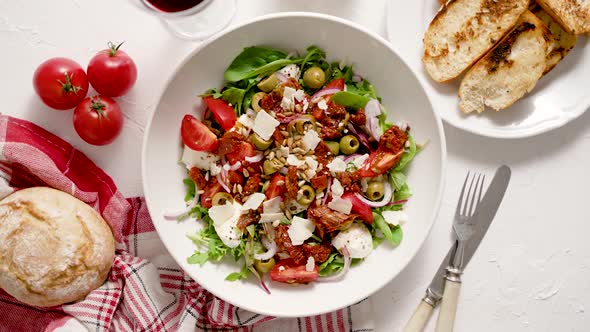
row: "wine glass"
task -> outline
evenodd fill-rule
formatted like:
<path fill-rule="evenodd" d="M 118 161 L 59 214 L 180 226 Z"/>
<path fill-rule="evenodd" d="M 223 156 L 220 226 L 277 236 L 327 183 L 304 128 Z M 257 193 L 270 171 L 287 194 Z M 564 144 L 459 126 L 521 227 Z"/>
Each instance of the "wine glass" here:
<path fill-rule="evenodd" d="M 226 27 L 231 22 L 236 10 L 236 0 L 131 0 L 139 7 L 150 12 L 160 18 L 168 30 L 178 37 L 189 40 L 202 40 L 212 35 Z"/>

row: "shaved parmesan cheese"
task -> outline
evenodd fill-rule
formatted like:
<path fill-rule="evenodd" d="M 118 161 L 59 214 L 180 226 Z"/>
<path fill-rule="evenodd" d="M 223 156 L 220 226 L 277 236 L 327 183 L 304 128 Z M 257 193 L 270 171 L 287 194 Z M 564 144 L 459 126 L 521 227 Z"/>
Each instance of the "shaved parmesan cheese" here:
<path fill-rule="evenodd" d="M 344 189 L 339 180 L 335 178 L 334 177 L 333 182 L 331 188 L 330 188 L 333 194 L 334 195 L 340 197 L 344 193 Z"/>
<path fill-rule="evenodd" d="M 315 259 L 311 256 L 309 256 L 307 261 L 306 264 L 306 271 L 311 272 L 314 270 L 315 266 Z"/>
<path fill-rule="evenodd" d="M 386 222 L 394 226 L 399 225 L 408 221 L 408 215 L 403 211 L 383 211 L 382 214 L 383 217 Z"/>
<path fill-rule="evenodd" d="M 219 237 L 225 245 L 231 248 L 235 248 L 240 244 L 243 232 L 236 227 L 241 213 L 241 206 L 238 202 L 229 203 L 229 202 L 223 205 L 214 206 L 209 209 L 209 215 L 213 221 L 215 230 Z"/>
<path fill-rule="evenodd" d="M 254 121 L 249 115 L 245 114 L 243 114 L 243 115 L 239 117 L 238 121 L 247 128 L 251 129 L 252 128 L 254 127 Z"/>
<path fill-rule="evenodd" d="M 346 169 L 346 164 L 342 159 L 338 158 L 334 158 L 327 166 L 330 171 L 330 172 L 335 173 L 340 172 L 344 172 Z"/>
<path fill-rule="evenodd" d="M 291 213 L 292 214 L 296 214 L 301 212 L 307 210 L 307 206 L 304 206 L 300 204 L 295 200 L 290 200 L 292 201 L 289 201 L 287 208 Z"/>
<path fill-rule="evenodd" d="M 281 197 L 279 196 L 278 196 L 264 202 L 263 205 L 263 213 L 277 213 L 281 212 L 280 205 L 282 201 Z"/>
<path fill-rule="evenodd" d="M 305 92 L 303 90 L 299 89 L 294 94 L 294 98 L 298 101 L 303 101 L 305 97 Z"/>
<path fill-rule="evenodd" d="M 275 128 L 281 123 L 262 109 L 257 114 L 254 123 L 253 131 L 260 136 L 263 140 L 269 140 L 274 132 Z"/>
<path fill-rule="evenodd" d="M 262 213 L 260 216 L 259 224 L 260 223 L 271 223 L 276 221 L 280 221 L 284 216 L 284 214 L 280 212 L 276 213 Z"/>
<path fill-rule="evenodd" d="M 353 223 L 349 228 L 338 233 L 332 240 L 332 245 L 339 250 L 346 246 L 351 258 L 365 258 L 371 253 L 373 248 L 372 241 L 372 237 L 370 231 L 363 224 L 357 223 Z"/>
<path fill-rule="evenodd" d="M 307 151 L 315 149 L 321 140 L 318 134 L 315 130 L 310 130 L 305 133 L 305 134 L 302 139 L 302 142 L 304 147 Z"/>
<path fill-rule="evenodd" d="M 252 210 L 256 210 L 262 203 L 266 197 L 265 194 L 259 193 L 252 193 L 244 203 L 242 207 L 242 211 Z"/>
<path fill-rule="evenodd" d="M 281 103 L 281 107 L 285 110 L 293 110 L 295 102 L 294 101 L 294 97 L 296 93 L 296 90 L 290 87 L 285 87 L 283 93 L 283 97 Z"/>
<path fill-rule="evenodd" d="M 320 108 L 322 110 L 327 110 L 328 108 L 328 106 L 325 100 L 323 99 L 321 99 L 317 104 L 318 108 Z"/>
<path fill-rule="evenodd" d="M 301 218 L 297 216 L 292 218 L 292 222 L 288 230 L 288 234 L 290 238 L 293 245 L 301 245 L 306 240 L 311 237 L 312 234 L 315 229 L 313 222 L 308 219 Z"/>
<path fill-rule="evenodd" d="M 337 196 L 336 196 L 328 203 L 328 207 L 333 210 L 349 215 L 351 211 L 352 205 L 351 201 L 347 200 L 348 199 L 343 199 Z"/>
<path fill-rule="evenodd" d="M 291 154 L 289 154 L 286 160 L 288 165 L 299 167 L 304 165 L 305 163 L 305 161 L 303 160 L 299 160 L 295 155 Z"/>
<path fill-rule="evenodd" d="M 208 152 L 201 151 L 197 151 L 185 146 L 183 152 L 181 160 L 186 166 L 188 170 L 193 167 L 196 167 L 203 170 L 210 170 L 212 164 L 214 165 L 219 160 L 219 156 Z"/>

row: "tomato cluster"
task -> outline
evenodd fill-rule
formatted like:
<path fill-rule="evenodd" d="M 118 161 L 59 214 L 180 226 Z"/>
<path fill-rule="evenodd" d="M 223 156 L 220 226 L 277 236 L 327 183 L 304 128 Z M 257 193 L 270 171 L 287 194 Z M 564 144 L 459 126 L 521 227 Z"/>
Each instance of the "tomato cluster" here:
<path fill-rule="evenodd" d="M 98 145 L 105 145 L 111 143 L 121 132 L 123 125 L 123 115 L 119 106 L 112 97 L 118 97 L 126 94 L 133 86 L 137 77 L 137 69 L 133 60 L 124 51 L 120 50 L 122 44 L 116 45 L 109 42 L 109 48 L 98 52 L 90 61 L 86 71 L 75 61 L 61 57 L 49 59 L 41 64 L 34 73 L 33 84 L 36 92 L 42 101 L 48 106 L 57 110 L 66 110 L 74 108 L 73 124 L 76 131 L 81 138 L 89 144 Z M 90 84 L 99 95 L 86 98 Z"/>

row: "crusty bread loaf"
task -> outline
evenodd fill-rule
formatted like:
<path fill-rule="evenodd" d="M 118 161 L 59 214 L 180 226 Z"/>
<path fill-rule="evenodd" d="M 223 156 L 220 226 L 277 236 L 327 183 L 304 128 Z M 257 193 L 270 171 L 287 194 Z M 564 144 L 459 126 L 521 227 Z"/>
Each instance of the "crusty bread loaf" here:
<path fill-rule="evenodd" d="M 540 19 L 527 10 L 522 16 L 513 30 L 491 51 L 483 58 L 475 64 L 462 80 L 459 90 L 459 108 L 466 113 L 484 111 L 486 105 L 497 111 L 508 107 L 528 92 L 532 90 L 543 73 L 545 69 L 547 46 L 546 38 L 549 32 Z"/>
<path fill-rule="evenodd" d="M 577 40 L 577 36 L 564 30 L 558 22 L 553 19 L 550 15 L 539 6 L 535 6 L 531 11 L 545 24 L 551 33 L 552 37 L 548 41 L 548 50 L 546 60 L 546 67 L 544 73 L 545 75 L 550 71 L 575 47 Z"/>
<path fill-rule="evenodd" d="M 52 306 L 79 300 L 104 282 L 113 263 L 115 249 L 113 236 L 109 227 L 99 214 L 88 205 L 72 196 L 54 189 L 43 187 L 36 187 L 17 191 L 0 201 L 0 288 L 24 303 L 39 306 Z"/>
<path fill-rule="evenodd" d="M 590 32 L 590 0 L 537 0 L 537 3 L 541 6 L 570 33 L 577 34 L 587 33 Z"/>
<path fill-rule="evenodd" d="M 435 81 L 442 82 L 449 81 L 457 77 L 495 45 L 516 23 L 521 15 L 527 8 L 530 0 L 451 0 L 442 6 L 440 10 L 431 22 L 424 36 L 424 45 L 423 62 L 428 73 Z"/>

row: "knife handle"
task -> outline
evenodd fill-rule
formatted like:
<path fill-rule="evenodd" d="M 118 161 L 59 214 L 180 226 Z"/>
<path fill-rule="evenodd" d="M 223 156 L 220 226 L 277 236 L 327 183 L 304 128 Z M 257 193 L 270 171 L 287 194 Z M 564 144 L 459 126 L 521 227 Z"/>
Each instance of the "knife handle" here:
<path fill-rule="evenodd" d="M 452 332 L 453 330 L 454 323 L 461 283 L 460 279 L 449 280 L 448 277 L 445 281 L 444 293 L 438 318 L 436 325 L 435 332 Z"/>
<path fill-rule="evenodd" d="M 431 315 L 434 308 L 433 305 L 429 304 L 425 300 L 421 300 L 417 308 L 412 316 L 404 328 L 403 332 L 422 332 L 426 325 Z"/>

